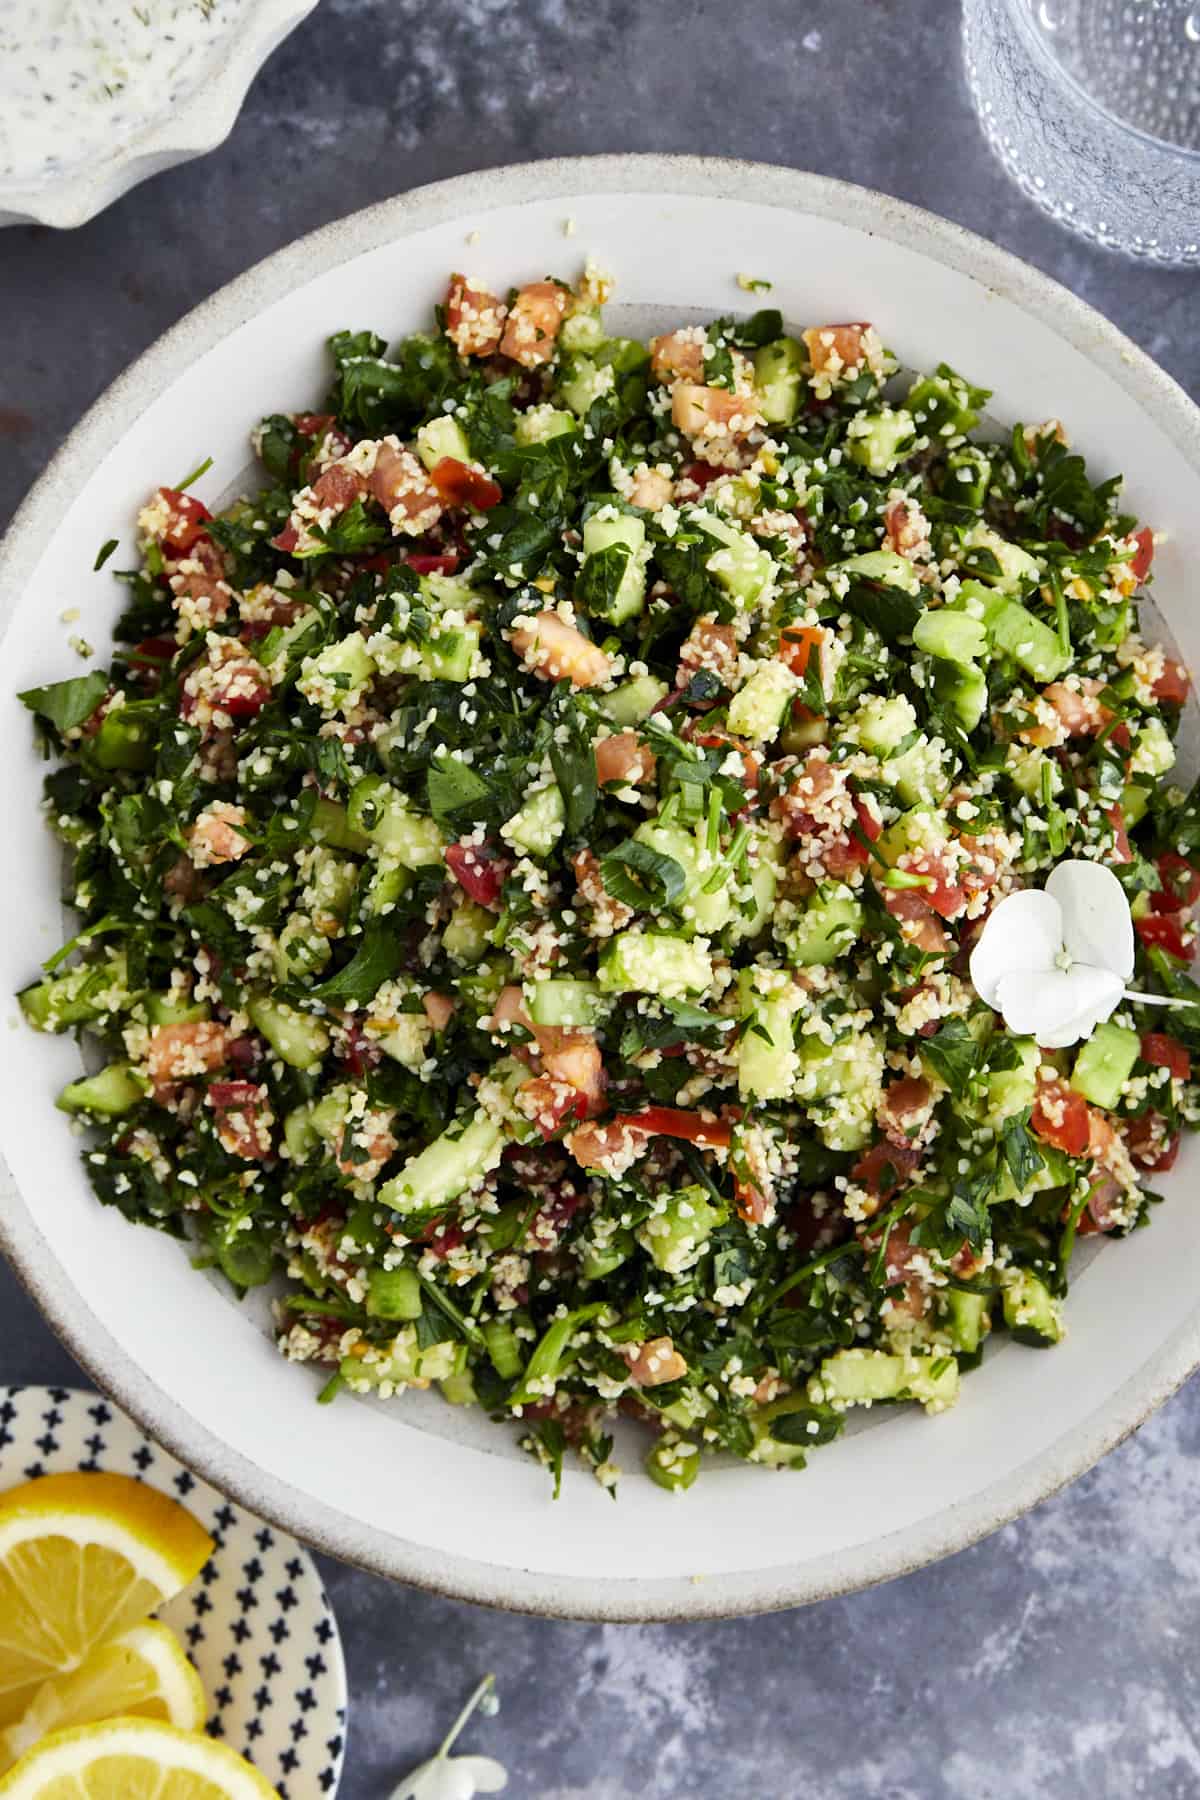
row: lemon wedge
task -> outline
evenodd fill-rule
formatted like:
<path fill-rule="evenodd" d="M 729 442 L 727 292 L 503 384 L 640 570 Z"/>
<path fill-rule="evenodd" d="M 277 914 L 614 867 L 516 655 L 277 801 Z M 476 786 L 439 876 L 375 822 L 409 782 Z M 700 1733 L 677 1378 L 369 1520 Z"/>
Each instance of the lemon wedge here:
<path fill-rule="evenodd" d="M 8 1770 L 18 1759 L 50 1733 L 123 1715 L 161 1719 L 183 1730 L 195 1731 L 203 1728 L 207 1707 L 201 1681 L 175 1635 L 162 1623 L 150 1619 L 95 1648 L 75 1672 L 43 1682 L 18 1720 L 0 1732 L 0 1774 Z"/>
<path fill-rule="evenodd" d="M 48 1475 L 0 1495 L 0 1726 L 22 1715 L 44 1680 L 75 1672 L 96 1646 L 120 1635 L 188 1585 L 211 1554 L 213 1541 L 185 1509 L 158 1491 L 125 1476 L 98 1474 Z"/>
<path fill-rule="evenodd" d="M 2 1800 L 279 1800 L 275 1791 L 257 1771 L 226 1746 L 199 1734 L 184 1732 L 164 1722 L 137 1718 L 123 1718 L 54 1733 L 31 1751 L 0 1782 Z"/>

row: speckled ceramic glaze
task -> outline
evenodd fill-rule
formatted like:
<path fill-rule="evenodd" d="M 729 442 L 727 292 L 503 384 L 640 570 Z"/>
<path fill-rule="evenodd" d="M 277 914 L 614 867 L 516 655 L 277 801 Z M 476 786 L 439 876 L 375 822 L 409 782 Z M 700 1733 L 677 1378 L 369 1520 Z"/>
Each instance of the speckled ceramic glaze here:
<path fill-rule="evenodd" d="M 16 1184 L 0 1210 L 0 1234 L 15 1264 L 76 1355 L 157 1438 L 243 1503 L 347 1559 L 448 1593 L 531 1611 L 628 1619 L 716 1616 L 794 1604 L 884 1579 L 965 1546 L 1073 1478 L 1136 1426 L 1200 1360 L 1195 1216 L 1184 1203 L 1200 1154 L 1188 1145 L 1151 1230 L 1102 1249 L 1072 1287 L 1067 1343 L 1048 1354 L 998 1344 L 948 1416 L 878 1412 L 798 1476 L 716 1467 L 678 1500 L 631 1473 L 615 1507 L 584 1472 L 569 1472 L 560 1502 L 504 1429 L 424 1395 L 386 1406 L 351 1400 L 316 1409 L 312 1374 L 281 1363 L 253 1314 L 193 1272 L 177 1244 L 127 1225 L 93 1201 L 52 1094 L 79 1066 L 73 1043 L 14 1032 L 5 1036 L 0 1138 Z M 497 284 L 576 267 L 588 251 L 617 271 L 619 324 L 639 330 L 746 307 L 737 272 L 773 279 L 773 298 L 793 324 L 871 317 L 906 364 L 927 367 L 944 358 L 997 391 L 991 411 L 1002 424 L 1059 415 L 1100 473 L 1125 469 L 1129 506 L 1170 534 L 1156 561 L 1155 598 L 1184 657 L 1200 664 L 1200 625 L 1187 601 L 1189 571 L 1200 563 L 1200 415 L 1170 379 L 1091 309 L 1010 256 L 922 211 L 834 181 L 768 167 L 687 159 L 620 157 L 503 169 L 422 189 L 327 228 L 265 262 L 186 319 L 122 377 L 71 436 L 18 515 L 0 559 L 7 690 L 70 672 L 58 611 L 69 593 L 85 637 L 104 644 L 118 603 L 109 578 L 88 574 L 98 544 L 119 531 L 125 567 L 136 508 L 151 485 L 213 454 L 201 497 L 217 497 L 246 465 L 246 429 L 261 413 L 317 403 L 325 381 L 320 342 L 337 327 L 370 325 L 392 337 L 425 323 L 453 267 Z M 36 812 L 39 770 L 24 713 L 12 701 L 0 703 L 0 839 L 26 879 L 8 898 L 0 986 L 12 992 L 59 941 L 56 852 Z"/>
<path fill-rule="evenodd" d="M 159 104 L 140 119 L 132 117 L 97 156 L 71 163 L 66 144 L 64 166 L 25 181 L 0 182 L 0 226 L 33 222 L 60 227 L 79 226 L 147 177 L 213 149 L 230 134 L 252 80 L 273 50 L 314 8 L 319 0 L 253 0 L 247 11 L 181 72 L 177 92 L 159 96 Z M 32 15 L 43 1 L 33 0 Z"/>
<path fill-rule="evenodd" d="M 0 1385 L 0 1491 L 43 1475 L 82 1471 L 133 1476 L 183 1504 L 213 1537 L 215 1550 L 195 1581 L 156 1615 L 176 1633 L 199 1674 L 209 1704 L 208 1731 L 254 1763 L 285 1800 L 316 1800 L 336 1794 L 345 1751 L 346 1679 L 336 1622 L 313 1561 L 294 1541 L 243 1510 L 190 1473 L 100 1395 L 75 1388 Z"/>

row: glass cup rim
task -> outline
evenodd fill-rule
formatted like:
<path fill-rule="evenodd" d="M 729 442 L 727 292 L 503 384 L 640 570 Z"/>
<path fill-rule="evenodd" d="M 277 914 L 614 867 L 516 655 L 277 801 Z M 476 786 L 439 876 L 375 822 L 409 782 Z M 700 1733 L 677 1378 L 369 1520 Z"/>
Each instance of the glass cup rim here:
<path fill-rule="evenodd" d="M 1157 136 L 1119 117 L 1097 100 L 1060 61 L 1051 55 L 1045 39 L 1035 28 L 1031 0 L 996 0 L 996 4 L 1008 13 L 1032 54 L 1066 86 L 1079 96 L 1082 102 L 1121 132 L 1157 151 L 1185 162 L 1200 164 L 1200 148 L 1194 149 Z"/>

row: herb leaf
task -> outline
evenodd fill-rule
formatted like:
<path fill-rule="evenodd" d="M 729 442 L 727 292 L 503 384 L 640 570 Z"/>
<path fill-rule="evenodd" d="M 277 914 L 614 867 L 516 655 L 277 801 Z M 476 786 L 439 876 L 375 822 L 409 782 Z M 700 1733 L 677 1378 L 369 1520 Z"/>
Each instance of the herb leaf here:
<path fill-rule="evenodd" d="M 61 732 L 66 732 L 80 725 L 89 718 L 108 691 L 109 683 L 107 676 L 98 670 L 87 675 L 24 691 L 17 696 L 28 709 L 47 720 Z"/>
<path fill-rule="evenodd" d="M 673 858 L 631 838 L 606 855 L 601 862 L 601 878 L 606 891 L 624 904 L 637 908 L 670 906 L 684 891 L 687 879 L 684 868 Z"/>
<path fill-rule="evenodd" d="M 921 1055 L 958 1098 L 964 1094 L 978 1065 L 979 1047 L 965 1020 L 952 1018 L 921 1044 Z"/>

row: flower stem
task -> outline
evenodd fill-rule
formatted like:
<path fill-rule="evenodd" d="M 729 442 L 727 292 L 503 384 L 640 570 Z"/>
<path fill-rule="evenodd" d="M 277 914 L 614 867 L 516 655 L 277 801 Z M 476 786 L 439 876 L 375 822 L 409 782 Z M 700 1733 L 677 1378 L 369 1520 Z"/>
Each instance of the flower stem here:
<path fill-rule="evenodd" d="M 489 1691 L 494 1686 L 495 1678 L 492 1673 L 488 1673 L 481 1680 L 454 1722 L 439 1748 L 435 1760 L 445 1758 L 471 1716 Z"/>
<path fill-rule="evenodd" d="M 1126 989 L 1123 998 L 1130 1001 L 1170 1008 L 1188 1007 L 1200 1005 L 1200 1000 L 1184 997 L 1168 997 Z"/>

